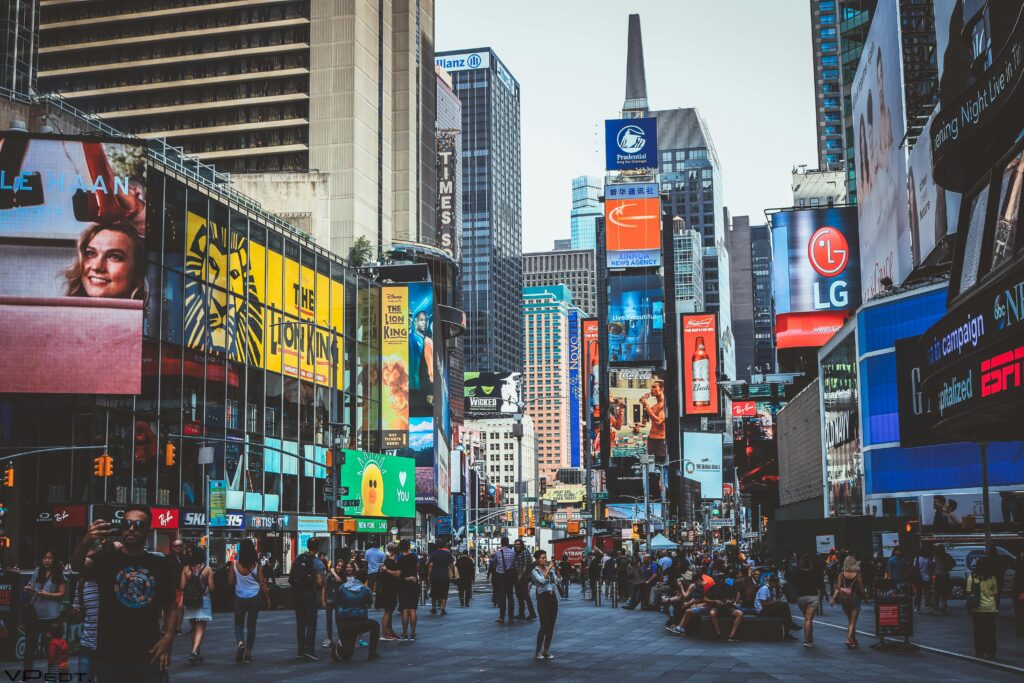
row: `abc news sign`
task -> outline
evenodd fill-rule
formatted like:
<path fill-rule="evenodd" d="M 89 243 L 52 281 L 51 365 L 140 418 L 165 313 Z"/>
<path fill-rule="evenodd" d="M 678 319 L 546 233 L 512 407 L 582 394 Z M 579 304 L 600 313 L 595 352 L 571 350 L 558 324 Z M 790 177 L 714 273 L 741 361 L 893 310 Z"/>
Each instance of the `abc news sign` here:
<path fill-rule="evenodd" d="M 781 238 L 780 231 L 785 231 L 788 272 L 788 301 L 785 296 L 785 287 L 778 287 L 784 291 L 777 313 L 852 310 L 860 306 L 859 238 L 856 207 L 833 208 L 805 209 L 776 213 L 773 220 L 776 241 Z"/>

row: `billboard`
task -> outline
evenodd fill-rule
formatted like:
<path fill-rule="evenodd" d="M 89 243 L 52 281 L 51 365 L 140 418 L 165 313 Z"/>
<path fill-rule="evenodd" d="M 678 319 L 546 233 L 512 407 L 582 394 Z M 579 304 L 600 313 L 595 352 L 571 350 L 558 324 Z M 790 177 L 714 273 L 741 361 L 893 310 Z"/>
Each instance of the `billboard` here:
<path fill-rule="evenodd" d="M 860 235 L 860 264 L 862 300 L 866 301 L 884 290 L 882 279 L 889 278 L 893 285 L 900 285 L 911 271 L 911 243 L 908 211 L 906 154 L 902 144 L 905 134 L 898 4 L 896 0 L 879 0 L 852 86 L 853 114 L 858 214 Z"/>
<path fill-rule="evenodd" d="M 955 232 L 960 202 L 960 195 L 935 183 L 932 174 L 931 128 L 937 112 L 933 112 L 908 156 L 908 192 L 911 247 L 911 265 L 916 268 L 928 257 L 935 245 L 947 235 Z"/>
<path fill-rule="evenodd" d="M 409 413 L 410 417 L 422 417 L 433 416 L 434 386 L 436 368 L 433 337 L 434 308 L 433 287 L 432 282 L 416 282 L 405 285 L 407 292 L 408 319 L 406 323 L 408 330 L 408 351 Z"/>
<path fill-rule="evenodd" d="M 661 217 L 660 198 L 649 198 L 621 199 L 606 199 L 605 203 L 607 264 L 607 268 L 638 268 L 657 267 L 661 265 Z"/>
<path fill-rule="evenodd" d="M 568 311 L 568 352 L 569 416 L 570 467 L 581 467 L 582 435 L 581 421 L 583 417 L 581 395 L 582 397 L 582 378 L 581 371 L 582 367 L 581 312 L 575 308 Z"/>
<path fill-rule="evenodd" d="M 682 369 L 683 391 L 683 414 L 688 415 L 717 415 L 719 411 L 719 395 L 717 377 L 717 314 L 681 314 L 681 324 L 680 365 Z"/>
<path fill-rule="evenodd" d="M 520 412 L 520 391 L 521 373 L 465 372 L 464 380 L 465 417 L 471 419 L 506 416 Z"/>
<path fill-rule="evenodd" d="M 606 170 L 628 170 L 644 168 L 658 168 L 657 121 L 653 118 L 630 118 L 626 119 L 605 120 Z"/>
<path fill-rule="evenodd" d="M 601 382 L 600 369 L 601 354 L 599 337 L 600 333 L 599 319 L 585 319 L 581 321 L 584 362 L 583 393 L 585 403 L 584 408 L 587 412 L 585 417 L 590 420 L 590 431 L 587 436 L 590 440 L 592 454 L 598 451 L 597 439 L 600 422 L 599 418 L 600 404 L 600 386 Z"/>
<path fill-rule="evenodd" d="M 605 185 L 605 200 L 616 200 L 660 198 L 660 191 L 658 183 L 618 183 Z"/>
<path fill-rule="evenodd" d="M 435 64 L 448 72 L 452 72 L 485 68 L 489 68 L 490 64 L 490 54 L 487 50 L 480 52 L 476 52 L 448 55 L 435 55 Z"/>
<path fill-rule="evenodd" d="M 384 449 L 403 448 L 409 446 L 410 414 L 409 331 L 409 293 L 406 285 L 382 286 L 381 293 L 382 317 L 382 339 L 381 344 L 382 366 L 382 436 Z"/>
<path fill-rule="evenodd" d="M 861 303 L 857 208 L 853 207 L 830 207 L 777 212 L 772 216 L 774 283 L 777 313 L 855 310 Z"/>
<path fill-rule="evenodd" d="M 721 499 L 723 490 L 722 467 L 722 454 L 723 434 L 708 432 L 683 432 L 683 463 L 684 477 L 700 482 L 702 499 Z"/>
<path fill-rule="evenodd" d="M 0 132 L 0 349 L 0 392 L 84 394 L 137 394 L 141 392 L 143 310 L 151 296 L 160 297 L 148 280 L 145 250 L 147 226 L 146 179 L 146 150 L 140 143 L 115 139 L 40 137 Z"/>
<path fill-rule="evenodd" d="M 654 455 L 657 461 L 663 462 L 666 456 L 665 431 L 666 413 L 664 381 L 654 367 L 612 367 L 609 371 L 609 394 L 610 452 L 611 458 L 637 457 L 645 452 Z"/>
<path fill-rule="evenodd" d="M 978 492 L 970 493 L 936 494 L 920 496 L 919 503 L 922 531 L 938 534 L 947 533 L 960 533 L 980 530 L 984 523 L 984 496 Z M 989 510 L 992 517 L 991 523 L 996 526 L 1013 520 L 1005 518 L 1003 511 L 1013 513 L 1015 507 L 1012 503 L 1004 508 L 1003 501 L 1007 494 L 1003 493 L 989 493 Z M 1009 493 L 1009 499 L 1013 501 L 1013 494 Z"/>
<path fill-rule="evenodd" d="M 348 494 L 339 497 L 340 514 L 367 517 L 391 517 L 410 518 L 415 516 L 416 478 L 414 461 L 407 458 L 376 454 L 353 450 L 343 450 L 345 459 L 339 470 L 339 486 L 348 489 Z"/>
<path fill-rule="evenodd" d="M 437 229 L 439 245 L 448 256 L 457 262 L 461 260 L 459 237 L 457 233 L 457 204 L 456 191 L 458 158 L 457 160 L 454 134 L 443 134 L 439 132 L 437 138 L 437 160 L 436 164 L 437 180 Z"/>
<path fill-rule="evenodd" d="M 664 294 L 661 277 L 657 274 L 641 275 L 608 274 L 609 297 L 608 310 L 608 355 L 610 363 L 633 362 L 659 362 L 664 360 Z"/>

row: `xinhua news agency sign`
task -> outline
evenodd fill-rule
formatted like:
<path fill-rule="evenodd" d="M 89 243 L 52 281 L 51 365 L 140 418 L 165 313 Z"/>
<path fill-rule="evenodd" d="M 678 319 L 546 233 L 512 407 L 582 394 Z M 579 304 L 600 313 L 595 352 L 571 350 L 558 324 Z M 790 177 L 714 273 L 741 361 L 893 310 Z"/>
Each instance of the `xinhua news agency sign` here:
<path fill-rule="evenodd" d="M 606 169 L 611 170 L 629 170 L 645 168 L 656 168 L 658 151 L 656 118 L 633 118 L 627 119 L 605 120 L 606 144 Z"/>

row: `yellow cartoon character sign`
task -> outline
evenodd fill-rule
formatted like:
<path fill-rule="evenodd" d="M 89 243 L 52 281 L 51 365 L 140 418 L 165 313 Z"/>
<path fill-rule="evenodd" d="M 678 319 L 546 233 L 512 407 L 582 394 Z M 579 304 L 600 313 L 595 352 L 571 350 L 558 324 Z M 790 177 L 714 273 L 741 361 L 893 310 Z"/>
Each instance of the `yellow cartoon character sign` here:
<path fill-rule="evenodd" d="M 383 516 L 384 487 L 382 463 L 373 458 L 369 458 L 362 463 L 361 484 L 362 516 Z"/>

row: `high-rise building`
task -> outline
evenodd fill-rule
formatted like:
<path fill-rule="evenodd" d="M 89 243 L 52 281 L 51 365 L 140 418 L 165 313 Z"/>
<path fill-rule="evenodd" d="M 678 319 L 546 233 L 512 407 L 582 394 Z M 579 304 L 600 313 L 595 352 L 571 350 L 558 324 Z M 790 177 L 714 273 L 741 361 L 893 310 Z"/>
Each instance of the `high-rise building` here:
<path fill-rule="evenodd" d="M 938 101 L 938 71 L 934 5 L 933 0 L 900 0 L 900 42 L 902 50 L 902 63 L 907 131 L 907 148 L 912 147 Z"/>
<path fill-rule="evenodd" d="M 845 180 L 845 173 L 844 169 L 827 170 L 807 169 L 803 167 L 795 167 L 792 172 L 793 206 L 805 207 L 811 207 L 841 205 L 847 203 L 847 190 Z"/>
<path fill-rule="evenodd" d="M 701 236 L 696 230 L 687 227 L 684 220 L 676 216 L 673 220 L 674 270 L 674 292 L 677 314 L 704 312 L 703 249 Z"/>
<path fill-rule="evenodd" d="M 732 318 L 736 344 L 735 349 L 736 379 L 751 382 L 753 374 L 766 374 L 774 371 L 774 304 L 771 275 L 772 250 L 770 231 L 767 225 L 750 225 L 749 216 L 733 216 L 730 221 L 727 238 L 730 260 Z"/>
<path fill-rule="evenodd" d="M 592 317 L 597 315 L 597 298 L 596 257 L 594 249 L 576 249 L 526 253 L 522 255 L 523 284 L 527 287 L 547 287 L 565 285 L 571 292 L 572 302 L 584 312 L 585 316 Z"/>
<path fill-rule="evenodd" d="M 535 458 L 535 427 L 533 418 L 527 413 L 522 420 L 523 429 L 522 446 L 522 473 L 519 469 L 519 439 L 513 435 L 515 419 L 511 417 L 467 420 L 465 426 L 466 431 L 479 433 L 485 473 L 490 483 L 501 486 L 503 494 L 502 504 L 518 505 L 518 497 L 516 484 L 521 481 L 529 481 L 534 478 Z M 534 488 L 535 483 L 527 487 L 528 491 Z"/>
<path fill-rule="evenodd" d="M 571 249 L 596 249 L 597 222 L 603 217 L 603 209 L 599 198 L 603 191 L 603 182 L 601 178 L 592 176 L 580 176 L 572 179 L 572 206 L 570 215 L 571 227 Z"/>
<path fill-rule="evenodd" d="M 35 89 L 35 76 L 38 48 L 39 0 L 5 0 L 3 8 L 0 8 L 0 87 L 25 94 L 33 93 Z"/>
<path fill-rule="evenodd" d="M 524 287 L 522 291 L 523 316 L 526 335 L 526 358 L 523 391 L 526 413 L 533 418 L 536 432 L 535 449 L 540 477 L 551 483 L 555 481 L 558 469 L 570 467 L 569 390 L 569 310 L 572 305 L 572 294 L 565 285 L 544 287 Z"/>
<path fill-rule="evenodd" d="M 468 323 L 465 353 L 466 371 L 521 371 L 523 364 L 523 333 L 521 300 L 522 266 L 521 158 L 520 151 L 520 86 L 494 52 L 485 47 L 469 50 L 438 52 L 436 63 L 452 74 L 453 88 L 462 102 L 463 180 L 463 219 L 462 300 Z"/>
<path fill-rule="evenodd" d="M 856 203 L 856 182 L 851 87 L 877 0 L 809 0 L 812 30 L 812 53 L 814 64 L 814 79 L 819 167 L 825 169 L 841 168 L 845 171 L 849 203 Z"/>
<path fill-rule="evenodd" d="M 274 212 L 287 216 L 312 234 L 320 244 L 345 257 L 357 238 L 366 238 L 376 250 L 396 239 L 431 242 L 434 238 L 435 152 L 435 77 L 433 67 L 433 0 L 340 3 L 327 0 L 256 1 L 247 3 L 173 0 L 142 4 L 102 1 L 90 2 L 42 2 L 38 78 L 40 91 L 60 93 L 77 107 L 142 138 L 166 138 L 200 160 L 232 174 L 234 182 Z"/>

